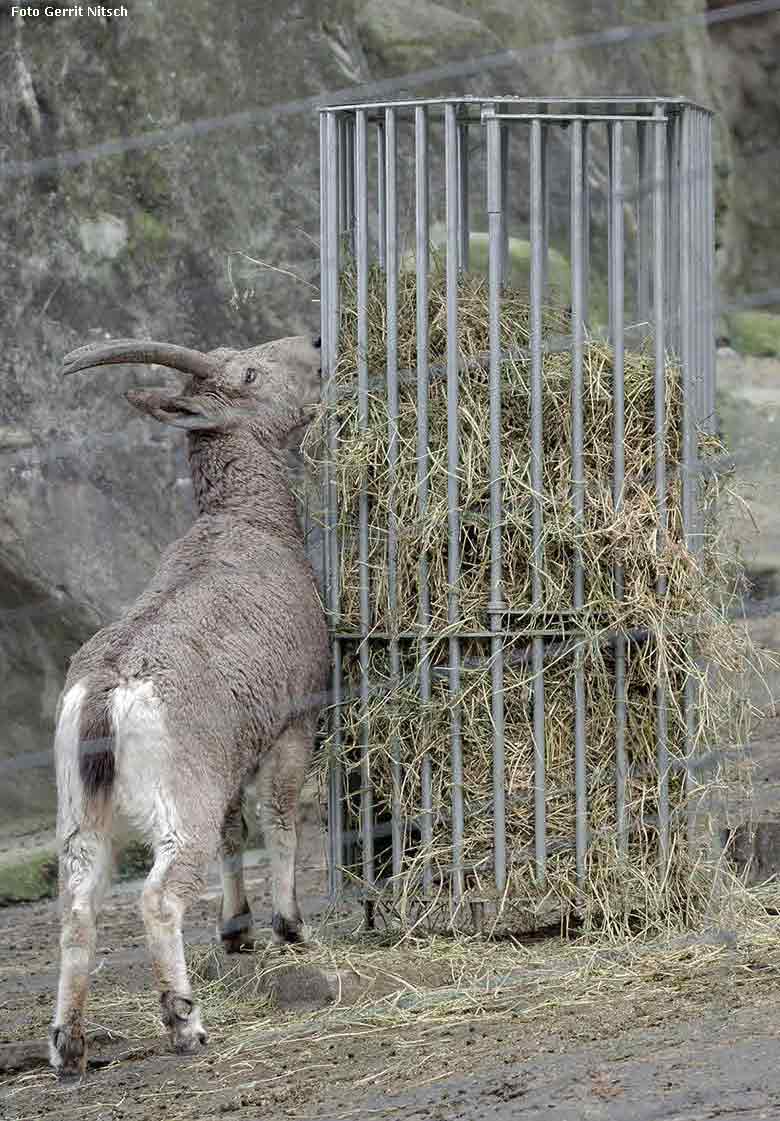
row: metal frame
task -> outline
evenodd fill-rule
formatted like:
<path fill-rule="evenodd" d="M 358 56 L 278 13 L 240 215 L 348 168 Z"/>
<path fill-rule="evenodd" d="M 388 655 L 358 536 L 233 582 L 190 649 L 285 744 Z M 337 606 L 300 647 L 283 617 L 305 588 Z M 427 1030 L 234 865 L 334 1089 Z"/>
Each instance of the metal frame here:
<path fill-rule="evenodd" d="M 487 170 L 485 196 L 478 201 L 488 227 L 490 451 L 490 598 L 488 604 L 493 727 L 494 874 L 497 893 L 505 891 L 508 868 L 505 810 L 503 673 L 506 644 L 517 637 L 502 594 L 501 392 L 499 319 L 509 240 L 508 202 L 515 175 L 529 176 L 531 469 L 533 512 L 531 609 L 539 614 L 543 603 L 542 540 L 542 309 L 547 284 L 550 231 L 550 142 L 569 144 L 571 291 L 573 380 L 573 506 L 576 519 L 584 515 L 583 351 L 588 328 L 590 265 L 590 169 L 599 145 L 607 152 L 608 333 L 614 348 L 613 500 L 619 509 L 624 483 L 624 357 L 626 333 L 633 317 L 650 337 L 655 367 L 655 488 L 661 527 L 666 527 L 668 473 L 665 458 L 664 366 L 668 352 L 679 353 L 682 371 L 682 516 L 686 543 L 696 552 L 701 547 L 703 522 L 697 495 L 697 427 L 714 431 L 712 120 L 710 110 L 677 98 L 528 99 L 505 96 L 495 100 L 467 97 L 325 107 L 321 111 L 322 323 L 324 386 L 329 393 L 337 359 L 341 252 L 354 255 L 358 285 L 358 383 L 360 423 L 368 424 L 369 371 L 367 365 L 366 281 L 372 257 L 385 273 L 388 329 L 385 383 L 389 406 L 389 473 L 395 471 L 399 382 L 407 375 L 417 380 L 418 514 L 424 519 L 428 497 L 428 385 L 434 375 L 427 358 L 427 295 L 431 213 L 430 176 L 434 158 L 443 168 L 446 238 L 447 347 L 447 457 L 449 621 L 456 621 L 460 515 L 458 489 L 458 273 L 469 265 L 469 231 L 475 199 L 470 197 L 469 148 L 481 135 Z M 368 509 L 365 492 L 359 497 L 360 629 L 354 635 L 341 628 L 336 493 L 332 478 L 326 478 L 324 573 L 333 640 L 331 731 L 338 748 L 344 644 L 359 653 L 361 703 L 367 707 L 370 687 L 369 642 L 386 642 L 392 677 L 400 675 L 402 633 L 369 634 Z M 550 634 L 542 627 L 525 638 L 533 675 L 535 845 L 532 855 L 538 884 L 544 885 L 547 855 L 545 812 L 544 669 Z M 586 688 L 581 650 L 574 654 L 576 813 L 575 848 L 578 880 L 585 882 L 587 849 Z M 414 371 L 399 371 L 395 317 L 402 239 L 416 248 L 418 360 Z M 465 889 L 461 716 L 455 703 L 451 710 L 451 895 L 456 912 Z M 626 785 L 626 635 L 615 637 L 615 788 L 618 848 L 627 850 Z M 331 766 L 329 801 L 331 891 L 335 898 L 343 891 L 343 770 L 337 758 Z M 658 827 L 662 862 L 669 852 L 667 688 L 660 682 L 655 700 L 660 789 Z M 364 737 L 361 800 L 362 873 L 367 899 L 376 897 L 373 798 Z M 431 698 L 430 623 L 427 558 L 419 559 L 419 688 L 422 701 Z M 392 872 L 400 871 L 406 827 L 398 798 L 404 761 L 393 758 Z M 424 846 L 431 838 L 434 812 L 429 758 L 422 763 L 420 833 Z M 448 633 L 448 683 L 454 697 L 461 683 L 461 633 Z M 387 547 L 391 618 L 395 610 L 396 512 L 390 508 Z M 638 234 L 635 260 L 627 255 L 623 213 L 627 197 L 637 202 Z M 399 228 L 399 175 L 410 171 L 413 209 L 409 230 Z M 690 680 L 684 694 L 689 752 L 694 750 L 697 696 Z M 572 618 L 586 601 L 582 559 L 574 556 Z M 524 130 L 528 139 L 528 167 L 510 163 L 510 138 Z M 407 162 L 399 160 L 399 129 L 412 138 Z M 614 594 L 623 596 L 623 572 L 614 565 Z M 423 869 L 423 891 L 432 890 L 431 868 Z M 376 174 L 373 196 L 368 183 L 373 150 Z M 335 455 L 337 435 L 328 432 L 330 455 Z"/>

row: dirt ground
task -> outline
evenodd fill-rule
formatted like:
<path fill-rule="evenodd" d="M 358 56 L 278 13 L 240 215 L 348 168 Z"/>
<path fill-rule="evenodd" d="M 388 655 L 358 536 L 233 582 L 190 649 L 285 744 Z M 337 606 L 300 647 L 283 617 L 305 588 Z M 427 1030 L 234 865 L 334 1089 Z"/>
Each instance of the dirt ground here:
<path fill-rule="evenodd" d="M 185 1060 L 169 1054 L 157 1020 L 156 1002 L 137 906 L 138 884 L 121 884 L 109 896 L 102 917 L 90 1015 L 90 1070 L 80 1087 L 61 1087 L 47 1068 L 44 1042 L 57 979 L 57 906 L 50 901 L 0 910 L 0 1117 L 28 1121 L 43 1117 L 92 1121 L 115 1119 L 294 1118 L 532 1118 L 543 1115 L 550 1121 L 736 1118 L 743 1120 L 780 1117 L 780 956 L 735 955 L 728 936 L 699 955 L 689 977 L 652 964 L 621 979 L 612 976 L 601 998 L 573 985 L 568 995 L 525 1001 L 485 1001 L 481 1007 L 448 1004 L 446 1014 L 413 1016 L 401 1010 L 423 982 L 440 986 L 445 977 L 393 976 L 384 1001 L 351 1009 L 348 1004 L 367 977 L 350 959 L 357 943 L 355 915 L 342 915 L 329 990 L 321 965 L 306 972 L 304 951 L 295 957 L 296 986 L 280 987 L 281 1009 L 264 993 L 241 992 L 234 1002 L 218 983 L 200 985 L 211 1040 L 203 1054 Z M 316 823 L 306 827 L 300 870 L 301 895 L 314 928 L 326 917 L 323 839 Z M 188 917 L 187 944 L 205 946 L 211 941 L 218 888 L 214 886 Z M 265 853 L 257 853 L 247 876 L 257 919 L 269 921 Z M 332 1003 L 332 978 L 353 977 L 353 995 L 343 989 L 340 1002 Z M 274 950 L 281 977 L 289 955 Z M 245 975 L 251 973 L 253 955 L 241 955 Z M 472 940 L 465 954 L 480 954 L 480 945 Z"/>

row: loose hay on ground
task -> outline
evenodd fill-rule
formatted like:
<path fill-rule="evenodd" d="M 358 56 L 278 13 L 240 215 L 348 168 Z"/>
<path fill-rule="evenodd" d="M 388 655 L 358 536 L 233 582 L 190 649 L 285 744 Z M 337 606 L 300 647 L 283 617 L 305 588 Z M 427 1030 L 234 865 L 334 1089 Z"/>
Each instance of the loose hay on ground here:
<path fill-rule="evenodd" d="M 389 457 L 391 424 L 385 380 L 387 329 L 384 275 L 375 268 L 369 273 L 367 422 L 361 423 L 357 375 L 356 276 L 351 268 L 343 274 L 338 364 L 319 420 L 305 443 L 312 464 L 329 470 L 338 492 L 340 610 L 333 627 L 354 639 L 343 646 L 347 696 L 340 717 L 347 829 L 359 830 L 362 738 L 368 727 L 368 762 L 377 818 L 389 818 L 394 791 L 393 760 L 400 757 L 405 848 L 400 878 L 374 893 L 404 927 L 455 917 L 446 874 L 452 863 L 450 725 L 453 704 L 462 711 L 467 899 L 492 900 L 504 917 L 520 928 L 560 915 L 664 927 L 681 917 L 691 922 L 708 906 L 713 877 L 697 845 L 688 844 L 689 819 L 696 810 L 701 833 L 713 794 L 735 780 L 746 782 L 746 767 L 722 757 L 705 772 L 686 766 L 685 678 L 695 682 L 697 723 L 692 755 L 746 741 L 753 710 L 740 694 L 739 674 L 756 659 L 747 636 L 726 617 L 733 565 L 713 515 L 724 494 L 714 476 L 696 480 L 706 517 L 699 551 L 685 547 L 681 507 L 682 380 L 678 364 L 670 357 L 665 368 L 664 453 L 667 473 L 666 522 L 662 522 L 655 489 L 654 360 L 651 344 L 624 353 L 625 477 L 618 505 L 613 497 L 613 349 L 603 341 L 586 340 L 583 365 L 584 515 L 578 520 L 572 500 L 572 357 L 561 337 L 571 329 L 567 310 L 544 308 L 542 493 L 534 496 L 531 484 L 529 313 L 523 294 L 504 289 L 501 307 L 501 449 L 503 597 L 507 604 L 504 667 L 508 885 L 498 900 L 493 879 L 491 668 L 487 641 L 490 561 L 490 430 L 487 285 L 483 277 L 464 275 L 459 282 L 459 574 L 457 622 L 449 622 L 447 456 L 446 287 L 439 267 L 429 277 L 428 500 L 423 510 L 418 495 L 415 275 L 400 272 L 398 326 L 399 403 L 395 467 Z M 534 864 L 534 753 L 530 637 L 544 631 L 549 644 L 544 673 L 547 842 L 547 880 L 540 884 Z M 585 672 L 589 847 L 585 885 L 578 885 L 575 866 L 574 701 L 572 666 L 577 657 Z M 628 847 L 619 851 L 615 793 L 615 634 L 627 635 L 626 716 Z M 666 691 L 670 838 L 668 860 L 662 861 L 658 828 L 661 782 L 656 741 L 656 702 L 659 683 Z M 359 497 L 362 488 L 368 499 L 370 619 L 360 618 Z M 433 843 L 423 851 L 420 841 L 422 759 L 430 759 L 433 779 Z M 457 698 L 448 692 L 448 637 L 462 635 L 462 687 Z M 541 602 L 532 602 L 534 500 L 541 502 Z M 394 611 L 388 585 L 388 524 L 393 516 L 397 529 L 397 590 Z M 366 708 L 360 700 L 359 641 L 369 643 L 371 694 Z M 429 625 L 420 625 L 420 556 L 428 561 Z M 423 703 L 419 692 L 424 639 L 433 676 L 431 700 Z M 585 572 L 585 606 L 572 610 L 575 558 Z M 698 432 L 699 458 L 723 451 L 718 439 Z M 391 673 L 387 640 L 392 635 L 400 642 L 401 674 Z M 434 868 L 435 896 L 422 895 L 422 870 L 426 860 Z M 325 427 L 335 432 L 335 458 L 325 464 Z M 623 597 L 615 595 L 615 565 L 623 569 Z"/>

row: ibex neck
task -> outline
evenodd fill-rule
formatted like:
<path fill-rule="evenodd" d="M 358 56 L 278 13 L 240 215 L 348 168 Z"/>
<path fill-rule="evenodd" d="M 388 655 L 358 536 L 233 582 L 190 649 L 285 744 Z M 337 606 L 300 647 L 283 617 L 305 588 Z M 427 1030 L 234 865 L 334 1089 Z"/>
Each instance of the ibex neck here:
<path fill-rule="evenodd" d="M 246 518 L 256 525 L 267 526 L 275 535 L 302 540 L 302 532 L 282 452 L 262 445 L 248 433 L 229 433 L 192 432 L 188 435 L 190 468 L 196 503 L 200 514 L 232 513 Z"/>

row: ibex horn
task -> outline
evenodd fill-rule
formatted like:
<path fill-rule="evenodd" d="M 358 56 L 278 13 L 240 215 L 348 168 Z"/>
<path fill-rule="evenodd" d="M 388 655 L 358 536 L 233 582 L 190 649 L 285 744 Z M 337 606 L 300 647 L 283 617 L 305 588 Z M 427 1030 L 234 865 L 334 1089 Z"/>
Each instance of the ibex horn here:
<path fill-rule="evenodd" d="M 88 344 L 69 353 L 63 360 L 63 374 L 67 375 L 97 366 L 122 363 L 163 365 L 198 378 L 212 377 L 215 371 L 214 363 L 207 354 L 193 349 L 149 340 L 127 339 L 117 339 L 106 342 Z"/>

